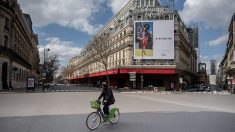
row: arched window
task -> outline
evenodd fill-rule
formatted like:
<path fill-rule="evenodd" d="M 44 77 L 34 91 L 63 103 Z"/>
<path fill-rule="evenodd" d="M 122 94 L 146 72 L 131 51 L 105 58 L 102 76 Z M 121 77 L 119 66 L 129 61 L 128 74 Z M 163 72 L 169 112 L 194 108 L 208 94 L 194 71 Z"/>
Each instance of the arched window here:
<path fill-rule="evenodd" d="M 4 38 L 4 45 L 2 46 L 7 47 L 8 47 L 8 40 L 9 40 L 7 35 L 5 35 Z"/>

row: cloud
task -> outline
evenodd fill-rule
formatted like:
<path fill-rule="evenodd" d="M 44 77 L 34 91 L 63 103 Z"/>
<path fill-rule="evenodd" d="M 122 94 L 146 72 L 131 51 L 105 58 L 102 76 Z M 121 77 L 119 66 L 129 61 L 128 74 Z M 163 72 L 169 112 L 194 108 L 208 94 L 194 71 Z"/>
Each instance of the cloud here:
<path fill-rule="evenodd" d="M 182 11 L 179 11 L 179 13 L 183 19 L 187 24 L 190 24 L 192 22 L 203 22 L 208 26 L 206 27 L 218 28 L 222 28 L 227 29 L 231 19 L 233 12 L 234 14 L 235 5 L 235 1 L 233 0 L 186 0 L 184 4 L 184 7 Z"/>
<path fill-rule="evenodd" d="M 224 44 L 226 44 L 226 42 L 228 39 L 228 34 L 226 34 L 224 35 L 219 37 L 213 40 L 208 41 L 208 44 L 211 46 L 216 46 Z"/>
<path fill-rule="evenodd" d="M 207 74 L 210 74 L 210 68 L 211 70 L 210 64 L 210 60 L 216 60 L 217 61 L 217 65 L 216 69 L 218 70 L 219 69 L 219 65 L 223 58 L 223 54 L 215 54 L 217 55 L 212 55 L 214 56 L 210 57 L 206 55 L 204 56 L 205 55 L 200 55 L 200 62 L 202 63 L 206 63 Z"/>
<path fill-rule="evenodd" d="M 61 64 L 61 66 L 65 66 L 71 58 L 79 54 L 79 53 L 81 49 L 82 48 L 74 47 L 73 46 L 74 42 L 65 41 L 61 41 L 59 38 L 55 37 L 51 37 L 46 39 L 47 43 L 45 46 L 39 45 L 38 48 L 40 53 L 40 57 L 41 59 L 39 60 L 43 60 L 43 52 L 44 48 L 49 48 L 50 50 L 48 54 L 51 55 L 57 55 L 59 60 Z"/>
<path fill-rule="evenodd" d="M 107 3 L 108 7 L 110 7 L 113 13 L 114 14 L 118 13 L 123 6 L 124 8 L 124 5 L 130 0 L 108 0 Z"/>
<path fill-rule="evenodd" d="M 101 4 L 106 1 L 104 0 L 19 0 L 19 3 L 23 11 L 24 12 L 30 14 L 33 21 L 34 26 L 40 27 L 55 23 L 61 26 L 66 27 L 74 28 L 83 32 L 87 32 L 88 34 L 92 34 L 98 30 L 102 25 L 98 24 L 92 25 L 89 19 L 93 13 L 98 12 L 101 8 Z"/>

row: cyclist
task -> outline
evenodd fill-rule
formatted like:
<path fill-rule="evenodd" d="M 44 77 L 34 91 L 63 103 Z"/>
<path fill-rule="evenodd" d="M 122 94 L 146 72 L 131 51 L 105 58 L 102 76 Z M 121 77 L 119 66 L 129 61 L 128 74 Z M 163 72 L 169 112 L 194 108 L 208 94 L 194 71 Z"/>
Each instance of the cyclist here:
<path fill-rule="evenodd" d="M 108 117 L 109 113 L 109 107 L 112 103 L 113 105 L 115 101 L 115 99 L 113 95 L 112 89 L 108 87 L 106 82 L 103 82 L 102 85 L 103 89 L 102 92 L 98 98 L 99 101 L 103 96 L 103 106 L 104 104 L 103 108 L 104 116 L 107 117 Z"/>

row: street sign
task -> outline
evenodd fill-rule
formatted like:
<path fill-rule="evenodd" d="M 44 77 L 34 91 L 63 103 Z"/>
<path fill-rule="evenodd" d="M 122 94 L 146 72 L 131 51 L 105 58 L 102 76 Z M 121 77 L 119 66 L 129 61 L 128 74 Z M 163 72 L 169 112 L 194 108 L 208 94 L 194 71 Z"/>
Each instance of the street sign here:
<path fill-rule="evenodd" d="M 135 79 L 136 77 L 136 72 L 129 72 L 130 76 L 130 79 Z"/>
<path fill-rule="evenodd" d="M 136 72 L 129 72 L 130 76 L 130 81 L 136 81 Z"/>
<path fill-rule="evenodd" d="M 136 79 L 130 78 L 130 81 L 136 81 Z"/>

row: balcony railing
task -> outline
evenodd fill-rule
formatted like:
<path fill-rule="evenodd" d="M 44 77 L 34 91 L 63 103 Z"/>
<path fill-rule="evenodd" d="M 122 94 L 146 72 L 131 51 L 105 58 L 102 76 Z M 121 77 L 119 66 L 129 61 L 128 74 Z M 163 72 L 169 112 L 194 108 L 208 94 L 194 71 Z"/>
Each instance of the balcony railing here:
<path fill-rule="evenodd" d="M 3 55 L 7 56 L 14 61 L 28 68 L 32 68 L 32 66 L 29 62 L 24 59 L 14 51 L 12 49 L 5 47 L 4 47 L 0 45 L 0 54 Z"/>

